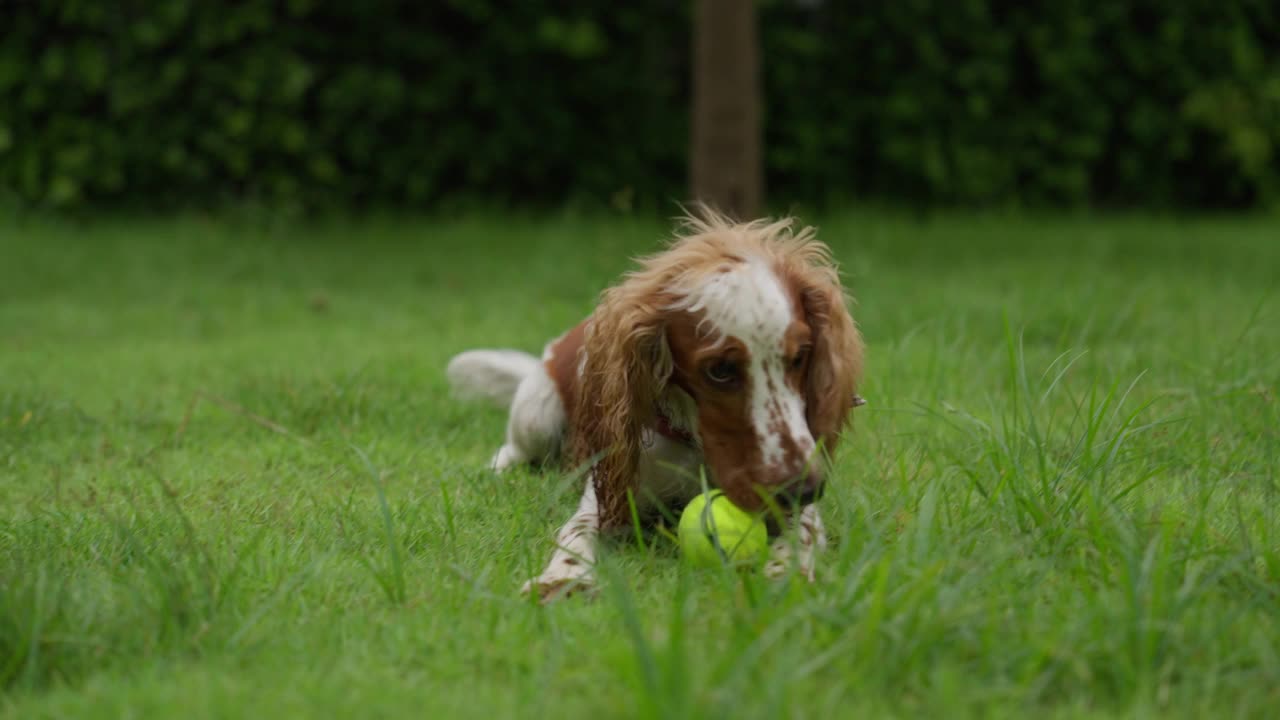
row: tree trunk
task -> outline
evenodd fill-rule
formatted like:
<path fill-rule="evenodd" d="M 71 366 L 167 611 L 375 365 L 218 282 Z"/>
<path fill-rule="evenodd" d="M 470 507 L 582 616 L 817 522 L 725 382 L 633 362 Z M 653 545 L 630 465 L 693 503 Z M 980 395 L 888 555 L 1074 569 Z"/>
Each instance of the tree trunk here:
<path fill-rule="evenodd" d="M 761 122 L 761 97 L 756 9 L 754 0 L 696 0 L 694 31 L 690 168 L 693 198 L 737 219 L 751 219 L 760 212 L 763 202 L 763 180 Z"/>

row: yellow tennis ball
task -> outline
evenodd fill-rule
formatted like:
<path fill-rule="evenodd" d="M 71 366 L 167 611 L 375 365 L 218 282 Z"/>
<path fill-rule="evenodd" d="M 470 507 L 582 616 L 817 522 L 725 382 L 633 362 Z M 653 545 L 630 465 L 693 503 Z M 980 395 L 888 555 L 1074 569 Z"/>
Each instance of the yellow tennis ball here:
<path fill-rule="evenodd" d="M 736 566 L 747 566 L 763 561 L 767 550 L 768 537 L 763 518 L 746 512 L 736 506 L 717 489 L 695 497 L 684 509 L 678 527 L 678 539 L 683 556 L 693 565 L 707 567 L 727 563 Z"/>

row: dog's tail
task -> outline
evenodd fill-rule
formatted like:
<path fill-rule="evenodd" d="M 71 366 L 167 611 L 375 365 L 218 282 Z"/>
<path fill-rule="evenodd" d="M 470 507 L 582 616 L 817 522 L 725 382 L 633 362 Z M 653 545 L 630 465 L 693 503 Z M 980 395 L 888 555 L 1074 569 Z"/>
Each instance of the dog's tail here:
<path fill-rule="evenodd" d="M 462 398 L 487 400 L 502 407 L 509 405 L 521 381 L 540 367 L 539 359 L 530 354 L 514 350 L 492 350 L 482 349 L 463 352 L 452 359 L 447 368 L 447 376 L 455 394 Z"/>

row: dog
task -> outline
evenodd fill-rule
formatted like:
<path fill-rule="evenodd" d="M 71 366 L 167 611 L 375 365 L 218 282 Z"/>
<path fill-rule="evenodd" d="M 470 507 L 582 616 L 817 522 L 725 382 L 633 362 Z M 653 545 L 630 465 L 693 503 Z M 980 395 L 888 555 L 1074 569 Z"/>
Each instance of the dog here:
<path fill-rule="evenodd" d="M 635 513 L 651 517 L 656 509 L 682 506 L 704 489 L 699 470 L 736 505 L 748 511 L 774 510 L 766 575 L 775 578 L 794 568 L 813 582 L 816 556 L 828 543 L 816 504 L 828 480 L 829 460 L 861 399 L 864 344 L 829 248 L 791 218 L 737 222 L 705 208 L 685 215 L 668 247 L 638 260 L 638 266 L 605 292 L 588 318 L 547 344 L 540 358 L 514 350 L 469 350 L 452 358 L 446 371 L 455 393 L 510 404 L 505 442 L 491 458 L 493 470 L 551 462 L 584 470 L 587 480 L 575 514 L 557 531 L 557 547 L 544 571 L 521 588 L 544 601 L 595 587 L 596 543 L 601 532 L 628 528 Z"/>

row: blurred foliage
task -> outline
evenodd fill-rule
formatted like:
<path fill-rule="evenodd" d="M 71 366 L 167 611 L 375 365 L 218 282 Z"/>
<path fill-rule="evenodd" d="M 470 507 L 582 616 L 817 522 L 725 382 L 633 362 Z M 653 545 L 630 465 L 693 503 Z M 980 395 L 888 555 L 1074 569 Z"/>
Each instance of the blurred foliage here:
<path fill-rule="evenodd" d="M 211 204 L 229 200 L 318 207 L 437 207 L 470 202 L 546 205 L 565 202 L 664 207 L 685 197 L 690 8 L 687 2 L 500 3 L 495 0 L 320 2 L 301 0 L 102 2 L 95 0 L 0 0 L 0 198 L 43 207 Z M 1272 0 L 1121 0 L 1099 4 L 1080 0 L 900 0 L 894 3 L 762 0 L 768 187 L 773 205 L 871 199 L 921 203 L 1245 207 L 1274 202 L 1280 192 L 1280 7 Z"/>

